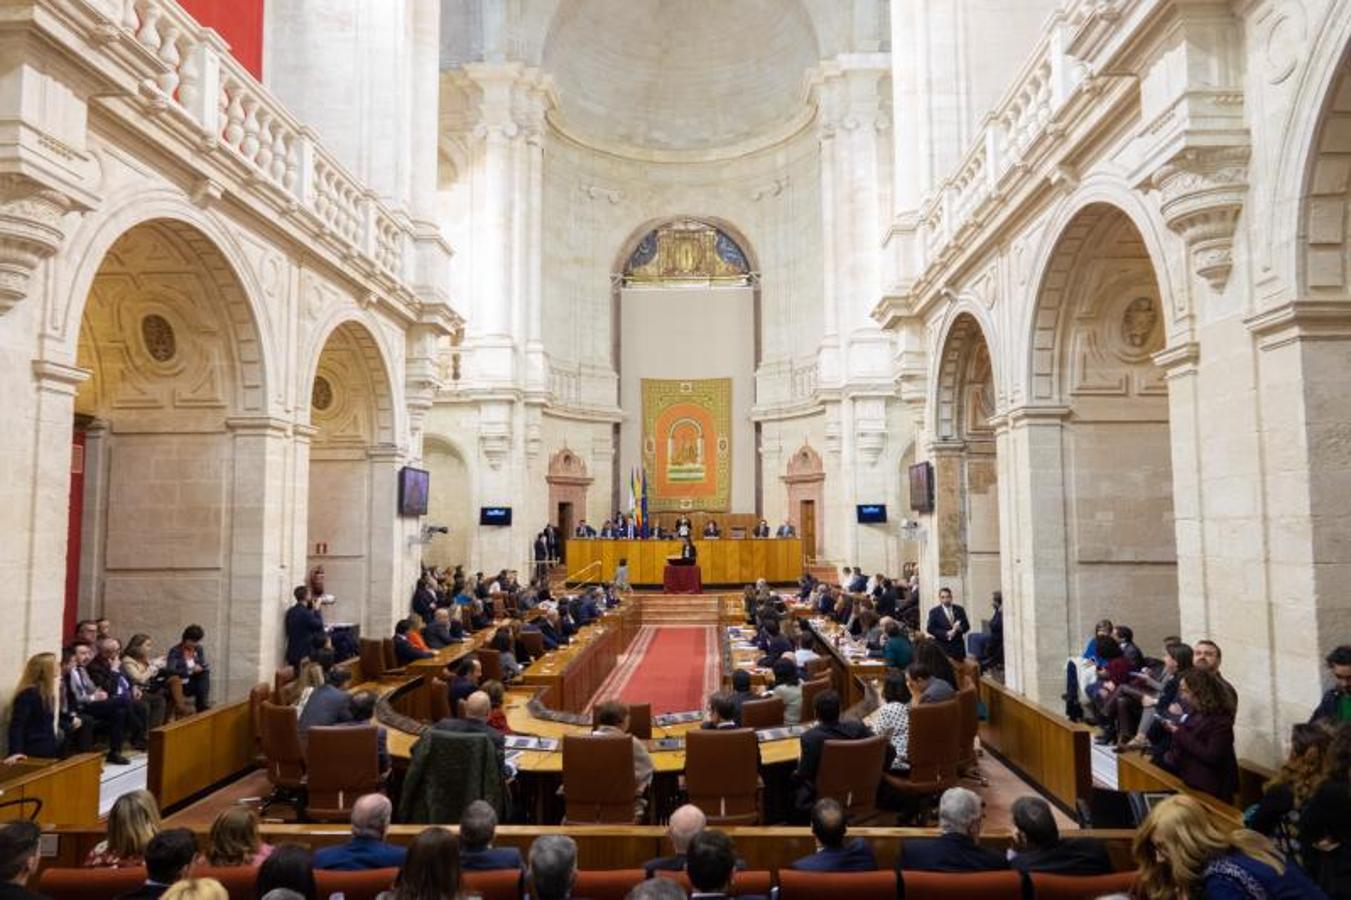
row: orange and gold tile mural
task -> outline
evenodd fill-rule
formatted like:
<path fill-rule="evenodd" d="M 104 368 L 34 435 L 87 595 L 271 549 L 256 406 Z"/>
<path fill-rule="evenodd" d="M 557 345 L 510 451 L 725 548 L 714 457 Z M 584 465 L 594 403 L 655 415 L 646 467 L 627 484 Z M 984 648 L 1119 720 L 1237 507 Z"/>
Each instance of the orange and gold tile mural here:
<path fill-rule="evenodd" d="M 731 489 L 731 423 L 732 379 L 686 380 L 642 379 L 643 463 L 649 475 L 649 509 L 656 512 L 684 510 L 727 511 L 730 505 Z"/>

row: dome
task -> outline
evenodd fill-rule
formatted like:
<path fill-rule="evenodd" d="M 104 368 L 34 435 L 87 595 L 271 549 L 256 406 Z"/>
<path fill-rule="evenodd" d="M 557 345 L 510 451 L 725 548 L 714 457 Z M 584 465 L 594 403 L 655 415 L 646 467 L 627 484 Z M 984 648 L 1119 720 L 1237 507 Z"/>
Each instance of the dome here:
<path fill-rule="evenodd" d="M 619 149 L 629 147 L 660 151 L 693 151 L 727 147 L 781 131 L 804 113 L 801 89 L 804 73 L 818 62 L 817 42 L 810 18 L 797 0 L 562 0 L 543 49 L 543 69 L 555 78 L 559 105 L 554 119 L 562 130 L 597 147 Z"/>

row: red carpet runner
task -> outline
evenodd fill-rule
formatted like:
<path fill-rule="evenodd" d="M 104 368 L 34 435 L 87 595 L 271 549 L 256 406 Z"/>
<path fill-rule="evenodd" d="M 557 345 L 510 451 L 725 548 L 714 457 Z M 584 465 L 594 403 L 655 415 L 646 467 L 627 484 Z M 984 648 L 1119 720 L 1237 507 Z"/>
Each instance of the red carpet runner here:
<path fill-rule="evenodd" d="M 708 695 L 716 689 L 719 679 L 719 665 L 716 636 L 712 627 L 696 625 L 643 626 L 626 656 L 622 656 L 616 669 L 596 692 L 591 704 L 616 698 L 627 703 L 650 703 L 653 715 L 703 708 Z"/>

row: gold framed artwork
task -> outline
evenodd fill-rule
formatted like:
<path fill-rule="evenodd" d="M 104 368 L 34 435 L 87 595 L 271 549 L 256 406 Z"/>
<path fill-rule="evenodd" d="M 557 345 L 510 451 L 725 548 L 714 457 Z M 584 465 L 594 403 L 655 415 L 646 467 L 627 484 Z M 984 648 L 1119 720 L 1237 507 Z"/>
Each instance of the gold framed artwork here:
<path fill-rule="evenodd" d="M 726 511 L 730 508 L 731 488 L 731 426 L 732 378 L 683 380 L 641 379 L 643 436 L 642 443 L 643 464 L 649 474 L 649 511 Z"/>

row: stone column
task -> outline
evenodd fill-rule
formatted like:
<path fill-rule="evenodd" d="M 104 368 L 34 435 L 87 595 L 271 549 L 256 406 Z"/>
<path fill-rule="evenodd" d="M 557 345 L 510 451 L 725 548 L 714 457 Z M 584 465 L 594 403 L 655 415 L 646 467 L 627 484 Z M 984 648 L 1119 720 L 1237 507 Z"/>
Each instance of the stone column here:
<path fill-rule="evenodd" d="M 1212 634 L 1212 603 L 1207 589 L 1204 514 L 1201 483 L 1202 450 L 1200 385 L 1198 374 L 1199 346 L 1192 341 L 1156 353 L 1153 360 L 1165 371 L 1169 402 L 1169 431 L 1172 450 L 1173 502 L 1177 565 L 1180 633 L 1187 636 Z"/>
<path fill-rule="evenodd" d="M 1063 462 L 1063 424 L 1069 410 L 1062 407 L 1021 407 L 1008 412 L 1008 433 L 998 445 L 999 483 L 1008 483 L 1011 501 L 1007 527 L 1001 530 L 1001 558 L 1012 560 L 1011 580 L 1005 584 L 1005 645 L 1020 647 L 1019 665 L 1010 673 L 1010 685 L 1036 701 L 1052 706 L 1063 692 L 1065 662 L 1078 636 L 1071 634 L 1068 573 L 1068 540 Z"/>
<path fill-rule="evenodd" d="M 87 424 L 84 460 L 85 481 L 78 591 L 80 617 L 87 618 L 102 615 L 102 580 L 105 548 L 102 536 L 106 533 L 107 513 L 109 452 L 108 441 L 109 428 L 106 422 L 97 420 Z"/>
<path fill-rule="evenodd" d="M 226 425 L 231 434 L 232 468 L 228 504 L 230 516 L 226 625 L 225 634 L 206 636 L 207 646 L 215 668 L 213 691 L 216 703 L 241 699 L 259 681 L 269 680 L 278 662 L 277 650 L 281 641 L 281 624 L 293 585 L 303 574 L 287 570 L 287 551 L 283 538 L 288 515 L 286 474 L 293 441 L 290 425 L 283 420 L 262 416 L 227 419 Z"/>
<path fill-rule="evenodd" d="M 362 634 L 368 636 L 392 635 L 395 622 L 406 614 L 414 578 L 408 574 L 407 557 L 420 553 L 420 545 L 411 544 L 406 538 L 410 528 L 420 527 L 416 518 L 403 519 L 399 516 L 397 501 L 397 474 L 404 461 L 402 453 L 393 445 L 374 445 L 367 450 L 369 477 L 369 525 L 367 555 L 369 584 L 368 592 L 369 602 L 362 619 Z"/>

